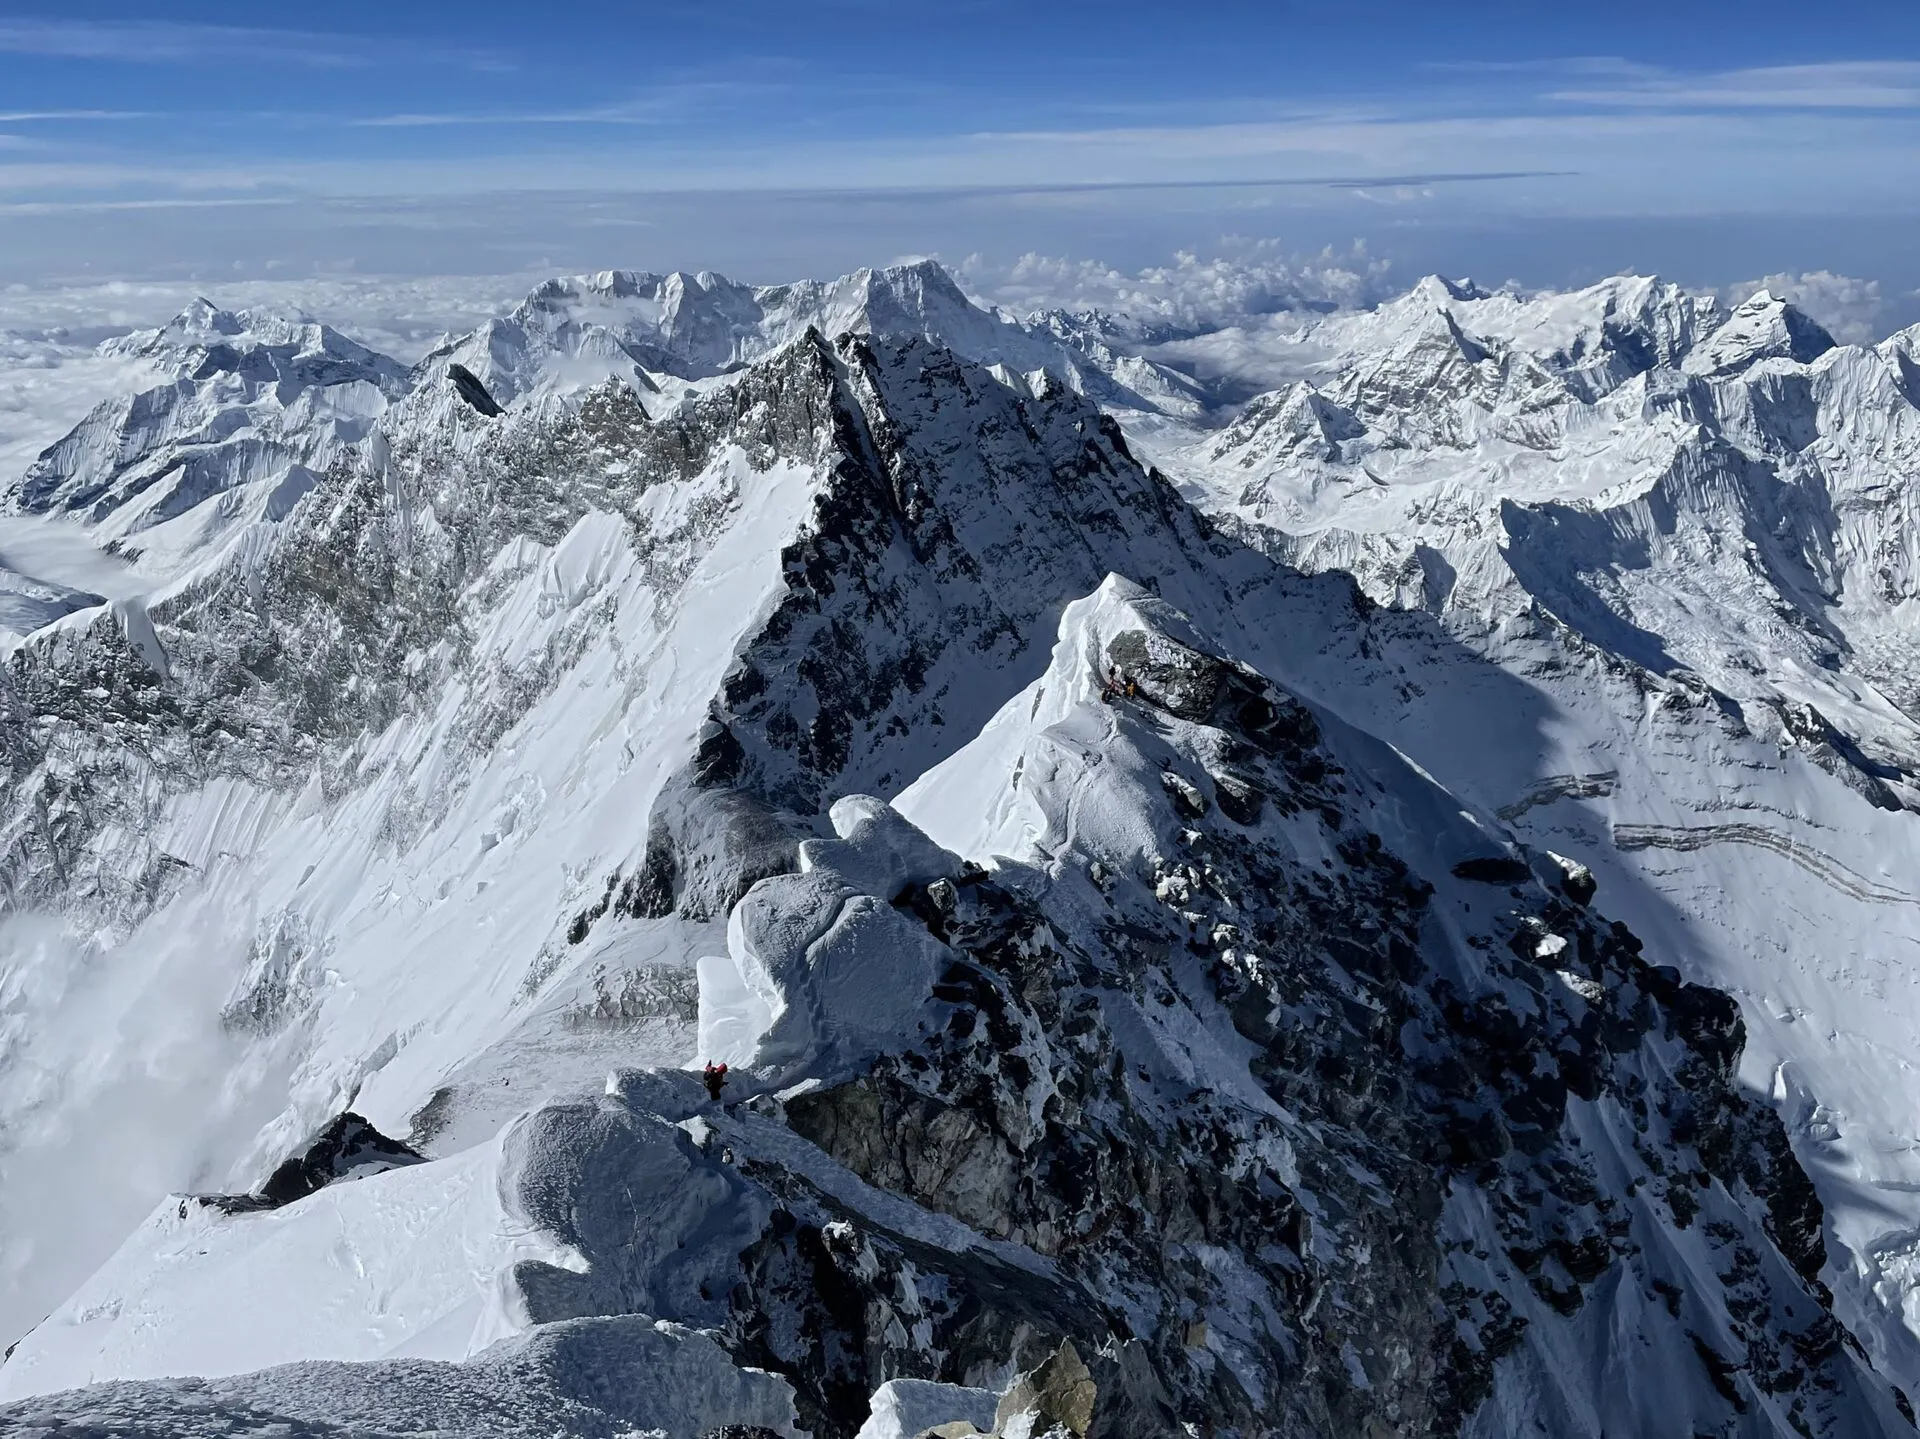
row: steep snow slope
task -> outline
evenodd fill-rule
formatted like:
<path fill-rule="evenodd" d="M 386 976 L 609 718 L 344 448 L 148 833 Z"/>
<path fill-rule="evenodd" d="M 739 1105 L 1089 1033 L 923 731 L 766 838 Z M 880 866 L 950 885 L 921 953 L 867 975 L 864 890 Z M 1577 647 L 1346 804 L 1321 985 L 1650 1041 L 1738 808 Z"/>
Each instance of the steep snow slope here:
<path fill-rule="evenodd" d="M 1912 1149 L 1914 1000 L 1908 980 L 1916 941 L 1912 804 L 1917 757 L 1910 671 L 1916 395 L 1904 336 L 1872 349 L 1836 347 L 1811 322 L 1763 292 L 1724 318 L 1668 286 L 1616 280 L 1574 296 L 1485 296 L 1430 281 L 1381 311 L 1299 326 L 1270 352 L 1309 356 L 1298 383 L 1254 400 L 1215 432 L 1180 434 L 1159 419 L 1137 436 L 1207 504 L 1272 552 L 1309 566 L 1351 570 L 1381 603 L 1434 614 L 1459 641 L 1523 682 L 1495 703 L 1465 675 L 1409 663 L 1400 689 L 1328 700 L 1393 740 L 1451 786 L 1599 872 L 1636 930 L 1661 936 L 1687 974 L 1740 994 L 1754 1036 L 1745 1076 L 1778 1104 L 1828 1204 L 1842 1311 L 1895 1374 L 1918 1375 L 1909 1237 L 1920 1222 L 1903 1156 Z"/>
<path fill-rule="evenodd" d="M 657 966 L 689 966 L 694 934 L 639 933 L 616 945 L 568 946 L 564 933 L 609 849 L 620 857 L 669 772 L 692 752 L 706 700 L 778 579 L 779 547 L 809 502 L 807 475 L 783 464 L 757 470 L 724 446 L 705 469 L 636 494 L 630 516 L 586 512 L 546 542 L 512 537 L 466 577 L 451 537 L 426 510 L 395 576 L 384 553 L 356 576 L 353 549 L 410 514 L 369 515 L 370 476 L 347 477 L 297 536 L 155 609 L 177 703 L 165 691 L 129 696 L 129 733 L 97 746 L 44 747 L 23 774 L 39 797 L 14 828 L 8 880 L 22 899 L 47 875 L 64 901 L 130 926 L 174 891 L 195 945 L 99 940 L 86 952 L 150 954 L 148 986 L 203 994 L 216 1039 L 254 1056 L 236 1073 L 283 1086 L 284 1118 L 240 1149 L 194 1156 L 169 1184 L 239 1183 L 336 1110 L 356 1103 L 394 1129 L 458 1068 L 523 1023 L 538 996 L 564 1038 L 571 1014 L 588 1041 L 604 994 L 620 1028 L 651 1021 L 663 1059 L 685 1055 L 674 1025 L 691 983 L 655 977 Z M 89 1025 L 88 989 L 74 990 L 77 1012 L 42 1014 L 24 1044 L 46 1085 L 10 1091 L 9 1133 L 18 1135 L 39 1108 L 66 1109 L 119 1063 L 112 1037 Z M 41 1189 L 92 1182 L 113 1160 L 61 1125 L 5 1157 L 5 1172 Z M 124 642 L 109 617 L 41 637 L 12 696 L 25 707 L 69 654 L 116 653 Z M 590 1043 L 548 1044 L 537 1068 L 465 1076 L 466 1087 L 532 1082 L 582 1049 L 588 1075 L 605 1065 Z M 358 579 L 393 588 L 415 634 L 378 633 L 396 613 L 340 614 Z M 137 1213 L 152 1200 L 137 1189 L 121 1199 Z M 192 722 L 228 709 L 207 736 Z M 227 629 L 237 602 L 250 635 Z M 127 784 L 110 797 L 103 770 Z"/>
<path fill-rule="evenodd" d="M 749 764 L 772 792 L 810 794 L 844 765 L 899 784 L 997 701 L 980 671 L 1023 655 L 1047 593 L 976 582 L 963 598 L 928 596 L 923 562 L 892 529 L 893 481 L 871 477 L 872 458 L 903 447 L 880 423 L 878 379 L 929 434 L 899 486 L 969 491 L 1084 471 L 1084 492 L 1018 496 L 1040 522 L 1025 531 L 978 507 L 957 536 L 936 516 L 923 527 L 932 562 L 961 582 L 995 556 L 1003 579 L 1055 564 L 1085 588 L 1129 535 L 1082 537 L 1082 515 L 1173 505 L 1112 454 L 1109 430 L 1067 393 L 1036 409 L 990 376 L 911 348 L 868 377 L 810 340 L 658 430 L 624 388 L 600 392 L 560 418 L 494 428 L 434 390 L 406 402 L 377 458 L 338 465 L 287 522 L 255 521 L 218 557 L 131 610 L 89 610 L 35 636 L 8 675 L 16 787 L 5 870 L 15 905 L 53 904 L 90 922 L 74 946 L 39 947 L 12 975 L 29 1015 L 11 1057 L 39 1078 L 13 1090 L 7 1174 L 45 1201 L 73 1186 L 127 1224 L 146 1206 L 147 1167 L 115 1180 L 119 1126 L 101 1122 L 139 1072 L 112 1031 L 89 1021 L 105 992 L 69 977 L 111 971 L 117 1013 L 155 992 L 196 996 L 191 1049 L 205 1048 L 174 1151 L 153 1156 L 164 1186 L 242 1185 L 325 1117 L 352 1103 L 396 1130 L 423 1104 L 447 1144 L 483 1138 L 527 1101 L 526 1080 L 604 1069 L 608 1026 L 630 1059 L 638 1024 L 660 1058 L 685 1058 L 693 1016 L 691 950 L 758 864 L 784 864 L 790 841 L 757 799 L 655 798 L 678 766 L 698 776 Z M 701 740 L 705 710 L 737 642 L 782 573 L 784 546 L 814 523 L 836 531 L 832 544 L 877 545 L 869 599 L 881 612 L 809 619 L 812 584 L 831 584 L 829 560 L 791 579 L 773 626 L 810 688 L 804 743 L 789 707 L 737 753 Z M 54 1279 L 21 1284 L 22 1309 L 77 1279 L 80 1249 L 15 1261 L 62 1265 Z M 276 1124 L 248 1138 L 249 1096 L 279 1091 L 288 1106 Z M 925 691 L 904 716 L 886 707 L 903 682 Z M 956 625 L 973 645 L 941 662 L 937 646 Z M 110 722 L 85 734 L 63 725 L 105 708 Z M 607 912 L 644 921 L 605 934 Z M 480 951 L 485 971 L 444 958 Z M 750 703 L 745 671 L 729 687 Z"/>
<path fill-rule="evenodd" d="M 1252 670 L 1213 655 L 1185 619 L 1135 586 L 1113 579 L 1065 613 L 1046 673 L 900 803 L 961 844 L 1028 789 L 1030 864 L 968 870 L 874 801 L 835 806 L 836 842 L 803 847 L 798 874 L 759 880 L 733 910 L 731 959 L 757 958 L 789 1014 L 838 991 L 867 1001 L 830 1010 L 853 1035 L 883 994 L 894 1010 L 865 1053 L 795 1049 L 776 1023 L 737 1082 L 752 1102 L 721 1111 L 687 1074 L 616 1072 L 603 1099 L 537 1110 L 510 1133 L 509 1208 L 568 1247 L 565 1264 L 496 1262 L 525 1322 L 661 1313 L 714 1331 L 735 1356 L 785 1375 L 811 1432 L 851 1432 L 877 1371 L 990 1383 L 1040 1335 L 1072 1337 L 1094 1352 L 1108 1433 L 1159 1433 L 1184 1419 L 1242 1431 L 1347 1432 L 1389 1416 L 1402 1432 L 1604 1432 L 1676 1415 L 1753 1434 L 1899 1432 L 1896 1397 L 1852 1358 L 1806 1277 L 1819 1263 L 1818 1230 L 1776 1119 L 1726 1085 L 1739 1040 L 1730 1004 L 1645 965 L 1628 934 L 1595 921 L 1554 864 L 1530 865 L 1382 746 L 1322 721 Z M 136 1243 L 0 1370 L 14 1393 L 152 1368 L 112 1347 L 118 1334 L 187 1333 L 192 1296 L 234 1242 L 325 1310 L 354 1274 L 304 1271 L 282 1254 L 298 1235 L 346 1239 L 400 1321 L 417 1239 L 385 1214 L 474 1161 L 463 1157 L 351 1182 L 277 1215 L 218 1218 L 188 1265 Z M 277 1356 L 265 1294 L 229 1288 L 253 1360 Z M 901 939 L 944 957 L 937 981 L 901 992 Z M 174 1364 L 219 1371 L 233 1360 L 186 1338 Z M 432 1333 L 449 1358 L 470 1331 L 466 1315 Z M 1125 664 L 1134 693 L 1103 698 L 1103 673 Z"/>
<path fill-rule="evenodd" d="M 45 449 L 97 405 L 159 378 L 145 359 L 102 353 L 61 333 L 0 332 L 0 474 L 10 483 Z M 100 562 L 95 546 L 85 536 L 63 533 L 64 526 L 0 517 L 0 636 L 26 633 L 98 598 L 101 585 L 118 592 L 112 577 L 121 566 Z"/>
<path fill-rule="evenodd" d="M 795 292 L 742 292 L 719 281 L 547 286 L 509 324 L 532 379 L 483 370 L 499 329 L 404 378 L 353 438 L 337 427 L 285 512 L 243 511 L 153 566 L 143 597 L 80 607 L 20 643 L 1 692 L 10 757 L 5 873 L 11 907 L 62 917 L 56 934 L 8 970 L 0 1183 L 41 1198 L 81 1192 L 105 1214 L 91 1256 L 135 1233 L 0 1369 L 0 1393 L 140 1377 L 151 1385 L 36 1402 L 51 1416 L 210 1404 L 215 1412 L 347 1423 L 398 1372 L 447 1396 L 450 1426 L 478 1424 L 501 1373 L 534 1373 L 515 1411 L 614 1424 L 591 1366 L 532 1364 L 570 1334 L 665 1333 L 662 1376 L 691 1365 L 709 1399 L 661 1426 L 692 1437 L 775 1395 L 814 1434 L 853 1434 L 883 1380 L 911 1377 L 995 1390 L 1063 1337 L 1081 1346 L 1110 1432 L 1642 1432 L 1675 1417 L 1702 1429 L 1767 1434 L 1897 1432 L 1903 1400 L 1849 1346 L 1828 1295 L 1888 1375 L 1920 1374 L 1898 1311 L 1908 1264 L 1857 1199 L 1868 1192 L 1790 1145 L 1834 1121 L 1802 1101 L 1855 1072 L 1767 1020 L 1745 1057 L 1735 1009 L 1687 982 L 1708 974 L 1758 1004 L 1836 1000 L 1855 971 L 1820 969 L 1795 946 L 1756 986 L 1660 869 L 1676 856 L 1767 855 L 1779 904 L 1840 893 L 1849 905 L 1900 905 L 1873 847 L 1905 841 L 1838 728 L 1784 750 L 1697 676 L 1606 650 L 1598 612 L 1577 632 L 1520 587 L 1510 546 L 1482 540 L 1504 494 L 1471 492 L 1463 454 L 1567 430 L 1631 426 L 1627 399 L 1712 329 L 1712 315 L 1662 287 L 1622 285 L 1541 318 L 1513 299 L 1431 286 L 1396 311 L 1333 320 L 1381 333 L 1370 353 L 1295 410 L 1336 450 L 1455 465 L 1463 564 L 1428 538 L 1205 522 L 1088 400 L 1114 391 L 988 347 L 968 364 L 921 331 L 940 287 L 894 271 L 879 288 L 920 305 L 890 338 L 872 276 Z M 153 1189 L 247 1189 L 324 1121 L 351 1106 L 429 1161 L 262 1211 Z M 184 1069 L 133 1036 L 192 1050 L 179 1100 L 124 1188 L 110 1181 L 128 1138 L 109 1123 L 145 1068 Z M 1302 577 L 1342 543 L 1381 590 L 1380 545 L 1412 543 L 1430 608 L 1380 609 L 1339 576 Z M 1504 822 L 1597 857 L 1603 920 L 1579 868 L 1511 846 Z M 828 341 L 789 316 L 814 316 L 851 297 L 876 336 Z M 50 1306 L 79 1276 L 13 1254 L 16 1290 Z M 722 1053 L 737 1062 L 730 1108 L 673 1068 Z M 194 1390 L 159 1381 L 244 1366 L 349 1359 Z M 1673 798 L 1579 833 L 1585 800 Z M 1729 773 L 1765 803 L 1705 832 Z M 1816 814 L 1846 839 L 1815 847 L 1768 815 Z M 677 391 L 627 347 L 680 345 Z M 1157 451 L 1173 432 L 1165 414 L 1121 413 Z M 961 338 L 1042 331 L 961 314 Z M 292 363 L 295 406 L 332 387 Z M 72 483 L 91 484 L 107 449 L 95 445 Z M 1275 459 L 1263 472 L 1279 491 L 1301 477 Z"/>
<path fill-rule="evenodd" d="M 51 333 L 0 330 L 0 472 L 11 481 L 48 445 L 57 440 L 98 403 L 152 383 L 157 377 L 141 359 L 100 353 L 98 348 L 57 330 Z"/>

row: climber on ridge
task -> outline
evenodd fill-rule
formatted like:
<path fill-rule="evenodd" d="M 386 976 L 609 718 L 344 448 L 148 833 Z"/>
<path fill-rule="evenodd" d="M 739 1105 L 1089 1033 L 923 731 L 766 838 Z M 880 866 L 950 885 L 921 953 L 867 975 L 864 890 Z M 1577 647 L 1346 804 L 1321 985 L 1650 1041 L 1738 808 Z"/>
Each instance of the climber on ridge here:
<path fill-rule="evenodd" d="M 724 1062 L 717 1065 L 711 1062 L 706 1062 L 703 1075 L 704 1082 L 711 1099 L 715 1102 L 719 1102 L 727 1079 L 728 1067 Z"/>

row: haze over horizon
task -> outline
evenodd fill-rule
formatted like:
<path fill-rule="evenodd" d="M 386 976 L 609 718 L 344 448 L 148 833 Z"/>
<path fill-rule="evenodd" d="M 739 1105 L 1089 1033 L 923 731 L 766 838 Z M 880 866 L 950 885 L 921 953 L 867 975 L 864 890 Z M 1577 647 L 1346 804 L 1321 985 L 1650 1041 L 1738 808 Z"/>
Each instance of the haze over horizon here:
<path fill-rule="evenodd" d="M 1262 240 L 1291 256 L 1355 246 L 1405 279 L 1427 270 L 1558 287 L 1629 269 L 1717 287 L 1769 275 L 1827 271 L 1873 287 L 1889 322 L 1906 319 L 1920 270 L 1903 238 L 1920 188 L 1920 47 L 1894 7 L 1847 0 L 1815 11 L 1762 0 L 1730 26 L 1723 15 L 1640 2 L 1588 13 L 1502 2 L 1443 17 L 1401 0 L 1349 7 L 1218 5 L 1177 18 L 1144 6 L 962 4 L 899 10 L 858 0 L 799 10 L 762 3 L 639 8 L 571 0 L 528 14 L 506 4 L 330 7 L 324 16 L 263 15 L 237 26 L 227 8 L 192 0 L 165 11 L 114 2 L 0 9 L 0 285 L 156 280 L 220 283 L 316 275 L 504 275 L 608 268 L 713 268 L 767 283 L 921 254 L 1007 267 L 1028 251 L 1137 269 L 1185 251 L 1216 257 Z"/>

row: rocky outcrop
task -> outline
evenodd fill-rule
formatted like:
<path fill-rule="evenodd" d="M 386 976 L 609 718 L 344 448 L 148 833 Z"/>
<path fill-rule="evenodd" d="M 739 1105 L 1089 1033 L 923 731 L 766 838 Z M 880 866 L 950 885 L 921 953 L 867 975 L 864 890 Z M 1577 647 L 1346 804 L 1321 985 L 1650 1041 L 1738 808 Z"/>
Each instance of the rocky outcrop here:
<path fill-rule="evenodd" d="M 790 1096 L 777 1109 L 787 1125 L 865 1182 L 1049 1263 L 1042 1271 L 943 1256 L 872 1212 L 825 1219 L 814 1187 L 749 1163 L 787 1211 L 752 1253 L 735 1329 L 743 1356 L 793 1377 L 807 1422 L 826 1432 L 866 1379 L 902 1374 L 967 1385 L 1022 1333 L 1072 1341 L 1112 1378 L 1135 1372 L 1145 1411 L 1191 1422 L 1284 1432 L 1459 1433 L 1497 1387 L 1500 1363 L 1546 1363 L 1554 1331 L 1601 1307 L 1607 1328 L 1709 1324 L 1666 1292 L 1715 1312 L 1717 1369 L 1687 1356 L 1666 1378 L 1703 1419 L 1717 1406 L 1777 1406 L 1816 1431 L 1844 1424 L 1832 1395 L 1854 1386 L 1818 1277 L 1809 1185 L 1773 1169 L 1784 1154 L 1771 1119 L 1732 1083 L 1742 1034 L 1730 1003 L 1648 964 L 1633 936 L 1513 861 L 1488 926 L 1451 959 L 1435 944 L 1435 910 L 1475 912 L 1478 874 L 1444 899 L 1359 821 L 1351 775 L 1305 707 L 1242 667 L 1134 622 L 1118 621 L 1085 680 L 1090 697 L 1121 658 L 1145 678 L 1134 698 L 1108 702 L 1126 735 L 1175 764 L 1226 751 L 1273 811 L 1258 828 L 1188 815 L 1157 785 L 1136 795 L 1183 835 L 1184 856 L 1138 878 L 1090 867 L 1025 894 L 979 877 L 938 898 L 912 886 L 896 900 L 961 957 L 934 991 L 941 1023 L 852 1082 Z M 1168 1053 L 1145 1036 L 1220 1013 L 1251 1048 L 1257 1103 L 1217 1083 L 1187 1091 L 1163 1077 Z M 1712 1291 L 1665 1255 L 1667 1233 L 1700 1234 L 1723 1259 Z M 1282 834 L 1326 825 L 1332 872 L 1302 866 Z M 781 1332 L 823 1335 L 818 1347 L 782 1349 Z"/>
<path fill-rule="evenodd" d="M 240 1195 L 192 1195 L 194 1201 L 231 1214 L 283 1207 L 338 1181 L 363 1178 L 395 1168 L 421 1163 L 425 1158 L 405 1143 L 382 1134 L 361 1116 L 347 1111 L 328 1124 L 303 1150 L 280 1163 L 257 1192 Z"/>

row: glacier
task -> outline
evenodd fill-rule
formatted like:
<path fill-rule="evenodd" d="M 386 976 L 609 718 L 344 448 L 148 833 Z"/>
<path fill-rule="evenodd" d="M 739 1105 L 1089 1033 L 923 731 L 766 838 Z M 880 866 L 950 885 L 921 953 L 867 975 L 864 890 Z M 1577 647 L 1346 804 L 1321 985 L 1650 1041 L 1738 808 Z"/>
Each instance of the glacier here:
<path fill-rule="evenodd" d="M 1920 1369 L 1920 1177 L 1912 1169 L 1912 858 L 1915 334 L 1852 347 L 1767 291 L 1731 305 L 1635 277 L 1544 295 L 1431 278 L 1379 306 L 1281 311 L 1200 327 L 985 309 L 931 261 L 781 287 L 619 271 L 545 282 L 510 312 L 406 365 L 317 322 L 196 302 L 169 325 L 108 340 L 85 362 L 124 381 L 19 468 L 0 528 L 0 729 L 9 750 L 0 867 L 0 1192 L 6 1320 L 21 1334 L 0 1371 L 0 1424 L 97 1432 L 741 1434 L 1098 1433 L 1905 1433 Z M 343 1115 L 407 1163 L 335 1162 Z M 268 1179 L 292 1155 L 313 1178 L 290 1198 Z M 718 1102 L 698 1070 L 730 1063 Z"/>

